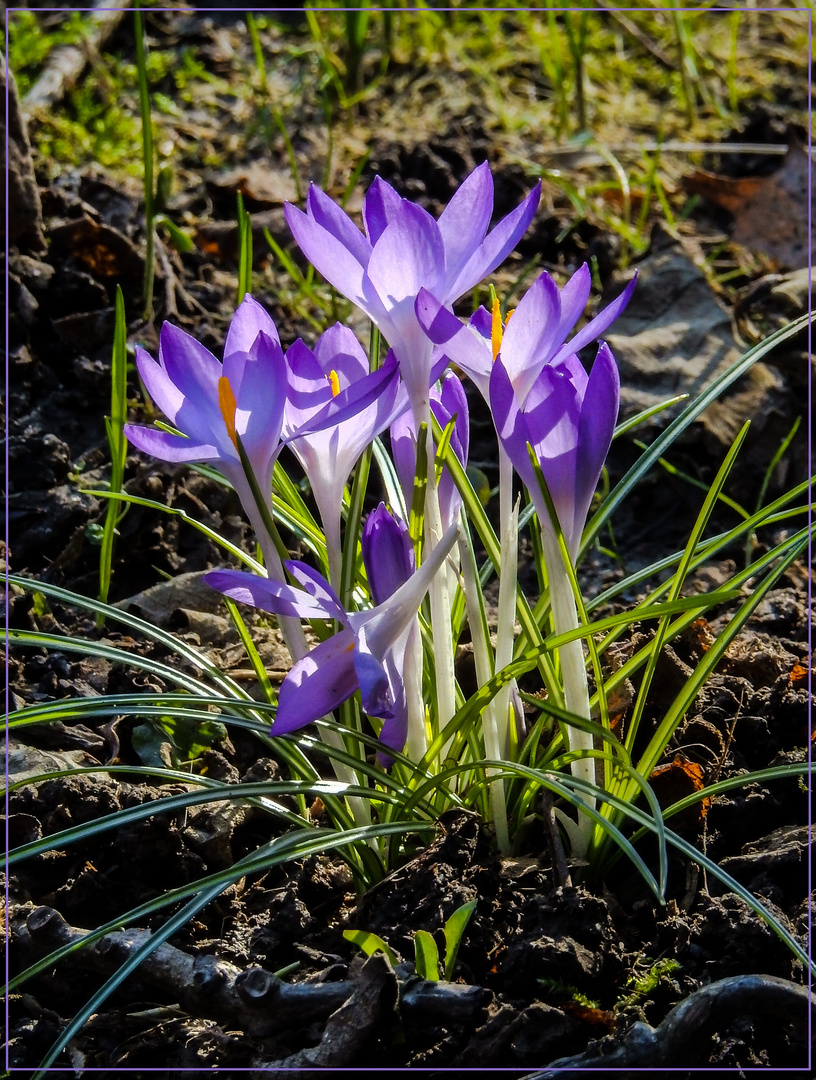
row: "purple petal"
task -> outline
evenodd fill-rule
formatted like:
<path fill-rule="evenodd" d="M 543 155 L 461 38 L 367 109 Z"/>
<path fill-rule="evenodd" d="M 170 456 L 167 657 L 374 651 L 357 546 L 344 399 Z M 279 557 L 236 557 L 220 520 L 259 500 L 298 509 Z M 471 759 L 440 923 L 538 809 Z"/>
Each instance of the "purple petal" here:
<path fill-rule="evenodd" d="M 618 414 L 620 387 L 618 367 L 607 343 L 602 343 L 590 373 L 579 421 L 579 450 L 576 480 L 576 518 L 579 528 L 571 554 L 575 559 L 580 537 L 597 483 L 610 446 Z"/>
<path fill-rule="evenodd" d="M 470 324 L 465 324 L 444 307 L 426 290 L 422 289 L 417 299 L 416 310 L 421 326 L 431 340 L 439 343 L 443 356 L 463 370 L 476 384 L 483 396 L 487 399 L 490 374 L 492 367 L 492 353 L 490 343 L 474 330 Z"/>
<path fill-rule="evenodd" d="M 566 374 L 572 383 L 578 393 L 580 399 L 583 400 L 588 380 L 588 376 L 585 368 L 576 354 L 572 354 L 558 361 L 553 361 L 551 365 L 553 368 Z"/>
<path fill-rule="evenodd" d="M 320 644 L 293 666 L 281 685 L 276 716 L 271 731 L 272 735 L 282 735 L 299 729 L 329 713 L 354 693 L 359 686 L 354 663 L 355 637 L 349 630 L 345 629 Z"/>
<path fill-rule="evenodd" d="M 333 370 L 338 374 L 341 390 L 369 373 L 369 363 L 365 352 L 353 331 L 349 327 L 337 322 L 323 333 L 317 341 L 314 353 L 325 376 Z"/>
<path fill-rule="evenodd" d="M 524 404 L 526 398 L 542 367 L 549 359 L 557 344 L 560 312 L 560 303 L 558 289 L 552 278 L 545 270 L 529 289 L 514 312 L 503 335 L 501 353 L 520 403 Z"/>
<path fill-rule="evenodd" d="M 414 318 L 413 305 L 420 288 L 425 286 L 434 294 L 443 286 L 445 252 L 438 225 L 428 213 L 419 206 L 407 203 L 402 214 L 389 223 L 374 247 L 368 266 L 368 278 L 387 309 L 396 308 L 410 300 L 410 317 Z"/>
<path fill-rule="evenodd" d="M 467 461 L 469 446 L 469 408 L 466 394 L 460 379 L 452 372 L 447 372 L 442 381 L 441 389 L 432 404 L 432 408 L 442 428 L 446 427 L 452 417 L 456 417 L 451 443 L 458 458 L 464 465 Z"/>
<path fill-rule="evenodd" d="M 393 700 L 386 671 L 381 662 L 368 652 L 355 648 L 353 656 L 355 670 L 361 693 L 361 700 L 363 711 L 370 716 L 383 718 L 390 716 L 393 708 Z"/>
<path fill-rule="evenodd" d="M 224 353 L 225 358 L 234 353 L 248 353 L 258 334 L 263 333 L 279 345 L 280 341 L 276 326 L 272 318 L 260 304 L 247 294 L 232 318 L 226 339 Z"/>
<path fill-rule="evenodd" d="M 365 196 L 363 204 L 363 219 L 369 241 L 373 246 L 377 242 L 390 221 L 394 219 L 401 210 L 402 200 L 393 187 L 377 176 L 370 186 Z"/>
<path fill-rule="evenodd" d="M 378 431 L 368 430 L 368 441 L 385 428 L 396 397 L 399 372 L 396 357 L 390 354 L 381 368 L 348 386 L 335 397 L 330 395 L 327 401 L 302 424 L 298 428 L 289 430 L 283 442 L 289 442 L 330 428 L 358 415 L 361 411 L 374 403 L 378 405 L 377 416 L 382 416 L 382 425 Z M 289 417 L 294 416 L 297 405 L 305 412 L 303 396 L 297 395 L 287 418 L 287 427 L 290 422 Z"/>
<path fill-rule="evenodd" d="M 448 372 L 443 380 L 441 390 L 431 402 L 431 407 L 443 431 L 455 416 L 455 422 L 450 442 L 453 450 L 462 465 L 466 467 L 469 447 L 469 411 L 466 395 L 460 379 L 452 372 Z M 445 525 L 452 523 L 458 516 L 462 501 L 458 490 L 447 467 L 443 469 L 439 484 L 439 503 Z"/>
<path fill-rule="evenodd" d="M 468 260 L 459 275 L 446 294 L 446 299 L 452 301 L 469 291 L 500 264 L 514 248 L 532 220 L 539 202 L 541 186 L 540 180 L 535 187 L 516 209 L 499 222 Z"/>
<path fill-rule="evenodd" d="M 310 217 L 287 202 L 284 209 L 286 220 L 292 234 L 305 256 L 325 279 L 372 318 L 381 313 L 375 305 L 371 310 L 363 292 L 364 270 L 360 262 L 339 239 Z"/>
<path fill-rule="evenodd" d="M 578 456 L 578 435 L 581 401 L 580 396 L 569 377 L 548 364 L 543 369 L 536 383 L 530 392 L 525 408 L 525 422 L 532 437 L 530 441 L 538 459 L 568 546 L 572 550 L 576 529 L 575 485 Z M 542 497 L 536 505 L 544 507 L 544 512 L 538 511 L 541 525 L 548 526 L 550 519 Z M 577 525 L 579 536 L 582 525 Z M 535 502 L 536 491 L 532 493 Z"/>
<path fill-rule="evenodd" d="M 554 358 L 555 363 L 568 353 L 576 353 L 582 348 L 602 335 L 628 304 L 637 282 L 637 272 L 632 280 L 618 297 L 603 309 L 582 329 L 566 344 L 562 347 Z"/>
<path fill-rule="evenodd" d="M 430 292 L 424 286 L 419 289 L 415 303 L 415 313 L 420 324 L 430 340 L 437 345 L 443 345 L 447 343 L 459 333 L 462 328 L 462 322 Z"/>
<path fill-rule="evenodd" d="M 470 318 L 469 323 L 482 337 L 490 341 L 492 332 L 492 313 L 487 310 L 483 305 L 480 305 Z"/>
<path fill-rule="evenodd" d="M 162 461 L 178 463 L 187 462 L 203 463 L 223 460 L 221 451 L 215 446 L 195 441 L 186 437 L 132 424 L 125 424 L 124 429 L 125 436 L 135 448 Z"/>
<path fill-rule="evenodd" d="M 327 611 L 316 596 L 281 582 L 236 570 L 221 570 L 208 573 L 202 579 L 206 584 L 235 601 L 280 615 L 309 619 L 325 619 L 334 617 L 333 611 Z"/>
<path fill-rule="evenodd" d="M 445 249 L 445 291 L 449 294 L 470 257 L 483 240 L 490 222 L 493 206 L 493 179 L 486 161 L 473 171 L 457 190 L 439 218 L 438 225 Z"/>
<path fill-rule="evenodd" d="M 501 355 L 500 354 L 492 368 L 489 384 L 489 403 L 498 436 L 515 469 L 538 506 L 538 485 L 529 458 L 526 444 L 532 440 Z"/>
<path fill-rule="evenodd" d="M 371 244 L 338 204 L 312 183 L 307 196 L 307 212 L 315 222 L 339 241 L 354 257 L 363 269 L 367 265 L 371 252 Z"/>
<path fill-rule="evenodd" d="M 270 338 L 262 331 L 255 338 L 244 366 L 241 381 L 232 387 L 237 403 L 235 423 L 259 482 L 264 485 L 271 477 L 266 476 L 279 445 L 284 408 L 287 397 L 287 368 L 279 342 Z"/>
<path fill-rule="evenodd" d="M 403 521 L 390 513 L 383 502 L 367 516 L 362 536 L 362 552 L 372 596 L 376 605 L 383 603 L 407 581 L 415 570 L 414 554 L 407 527 Z"/>
<path fill-rule="evenodd" d="M 563 343 L 585 309 L 591 290 L 591 274 L 588 266 L 585 262 L 570 278 L 560 290 L 560 320 L 558 328 L 558 340 Z"/>
<path fill-rule="evenodd" d="M 301 561 L 295 560 L 290 560 L 283 563 L 286 569 L 301 585 L 306 592 L 312 597 L 324 613 L 323 617 L 333 618 L 345 624 L 347 620 L 347 615 L 338 596 L 329 583 L 320 573 Z"/>
<path fill-rule="evenodd" d="M 214 406 L 217 413 L 218 381 L 222 374 L 222 366 L 210 352 L 194 338 L 179 328 L 165 322 L 161 328 L 159 359 L 171 380 L 195 408 Z"/>
<path fill-rule="evenodd" d="M 136 365 L 140 376 L 150 397 L 156 405 L 165 415 L 171 424 L 175 424 L 177 415 L 184 402 L 184 396 L 161 365 L 152 359 L 144 349 L 136 347 Z"/>
<path fill-rule="evenodd" d="M 287 440 L 292 437 L 297 429 L 304 426 L 317 411 L 325 407 L 332 399 L 331 387 L 321 366 L 314 353 L 298 338 L 290 347 L 285 354 L 286 365 L 288 369 L 288 387 L 284 413 L 283 433 Z"/>
<path fill-rule="evenodd" d="M 395 697 L 392 706 L 392 715 L 384 721 L 379 737 L 379 741 L 383 747 L 391 749 L 399 753 L 404 749 L 407 739 L 408 721 L 407 703 L 403 692 L 402 697 Z M 377 759 L 382 768 L 389 769 L 393 765 L 394 759 L 385 749 L 377 750 Z"/>
<path fill-rule="evenodd" d="M 429 381 L 429 386 L 433 386 L 443 375 L 450 362 L 449 358 L 440 348 L 434 348 L 432 356 L 431 369 Z"/>

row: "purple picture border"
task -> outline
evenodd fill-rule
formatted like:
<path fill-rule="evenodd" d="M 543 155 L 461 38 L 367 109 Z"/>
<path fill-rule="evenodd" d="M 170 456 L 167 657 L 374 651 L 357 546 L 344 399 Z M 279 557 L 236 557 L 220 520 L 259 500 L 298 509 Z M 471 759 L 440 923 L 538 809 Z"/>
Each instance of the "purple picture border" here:
<path fill-rule="evenodd" d="M 808 17 L 808 130 L 807 141 L 808 163 L 808 265 L 810 272 L 808 287 L 808 310 L 812 312 L 812 215 L 813 211 L 812 112 L 813 60 L 812 37 L 813 12 L 810 7 L 793 5 L 786 7 L 750 7 L 726 6 L 705 8 L 705 14 L 732 14 L 737 11 L 764 13 L 802 11 Z M 6 263 L 5 267 L 6 309 L 5 417 L 6 425 L 5 469 L 7 495 L 9 467 L 8 418 L 10 382 L 9 360 L 9 174 L 7 167 L 5 180 L 6 202 Z M 8 163 L 9 90 L 8 36 L 10 15 L 18 11 L 63 12 L 85 11 L 91 13 L 121 9 L 101 7 L 46 7 L 31 9 L 22 6 L 5 10 L 6 122 L 6 159 Z M 199 10 L 192 4 L 187 7 L 150 7 L 142 10 L 190 14 L 196 11 L 210 11 L 243 13 L 300 12 L 304 7 L 247 8 L 213 7 Z M 526 1071 L 518 1067 L 464 1068 L 451 1069 L 437 1068 L 418 1071 L 479 1073 L 484 1072 L 512 1072 L 522 1079 L 548 1067 Z M 6 498 L 5 523 L 6 563 L 5 578 L 7 604 L 5 633 L 6 655 L 9 649 L 9 583 L 10 563 L 8 501 Z M 813 474 L 812 442 L 813 434 L 813 364 L 808 364 L 808 417 L 809 477 Z M 540 8 L 484 6 L 459 8 L 435 7 L 431 11 L 454 11 L 458 13 L 540 11 Z M 122 1068 L 102 1067 L 84 1067 L 81 1071 L 89 1073 L 119 1073 L 142 1072 L 149 1075 L 166 1069 L 147 1066 Z M 702 1068 L 660 1068 L 659 1073 L 726 1072 L 757 1072 L 765 1070 L 758 1067 L 737 1069 L 703 1067 Z M 6 861 L 5 911 L 6 915 L 6 952 L 5 975 L 8 984 L 10 967 L 9 948 L 10 940 L 8 866 Z M 264 1071 L 253 1067 L 227 1067 L 215 1069 L 195 1068 L 171 1070 L 179 1073 L 194 1072 L 208 1075 L 221 1072 L 238 1073 Z M 5 764 L 6 786 L 5 801 L 6 819 L 5 852 L 9 851 L 8 796 L 8 728 L 6 728 L 6 751 Z M 809 657 L 808 690 L 812 702 L 813 640 L 813 627 L 810 621 L 808 632 Z M 581 12 L 590 11 L 609 14 L 610 8 L 565 5 L 553 10 L 561 12 Z M 320 1071 L 331 1073 L 380 1073 L 385 1070 L 378 1068 L 328 1068 Z M 381 7 L 322 8 L 318 6 L 311 9 L 335 13 L 350 11 L 381 12 Z M 653 1067 L 631 1068 L 587 1070 L 602 1072 L 655 1072 Z M 679 6 L 655 9 L 661 11 L 680 11 L 702 13 L 701 7 Z M 13 1068 L 9 1067 L 9 1048 L 6 1042 L 4 1065 L 9 1073 L 30 1071 L 31 1067 Z M 394 13 L 427 13 L 429 8 L 391 8 Z M 813 318 L 808 321 L 808 353 L 812 356 L 813 338 Z M 811 1009 L 808 1016 L 808 1025 L 810 1052 L 807 1068 L 812 1066 L 812 1050 Z M 813 537 L 811 529 L 808 545 L 808 566 L 813 567 Z M 643 12 L 643 7 L 615 6 L 614 11 Z M 812 610 L 813 588 L 813 574 L 811 570 L 808 587 L 809 606 Z M 5 696 L 7 717 L 11 706 L 9 682 L 7 678 Z M 808 847 L 808 879 L 812 884 L 812 849 Z M 788 1067 L 773 1071 L 803 1073 L 804 1068 Z M 5 1003 L 6 1032 L 9 1032 L 9 1006 L 7 997 Z M 69 1066 L 52 1066 L 46 1072 L 71 1070 Z M 812 929 L 812 905 L 808 899 L 808 925 Z M 389 1068 L 388 1072 L 418 1072 L 409 1068 Z M 808 762 L 812 766 L 812 745 L 809 741 Z M 809 480 L 809 504 L 813 503 L 813 491 Z M 812 960 L 812 937 L 809 941 L 808 954 Z M 295 1073 L 305 1071 L 300 1069 L 280 1070 Z M 812 790 L 809 794 L 809 803 L 812 808 Z M 571 1070 L 555 1070 L 568 1075 Z"/>

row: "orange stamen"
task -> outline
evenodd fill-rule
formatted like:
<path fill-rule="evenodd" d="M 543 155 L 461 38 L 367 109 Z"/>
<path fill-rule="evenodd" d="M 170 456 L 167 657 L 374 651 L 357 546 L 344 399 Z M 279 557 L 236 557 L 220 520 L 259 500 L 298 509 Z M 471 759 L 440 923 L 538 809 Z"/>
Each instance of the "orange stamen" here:
<path fill-rule="evenodd" d="M 334 397 L 338 396 L 340 392 L 339 378 L 336 371 L 332 369 L 326 376 L 330 384 L 333 398 Z"/>
<path fill-rule="evenodd" d="M 218 382 L 218 389 L 219 407 L 230 439 L 237 449 L 237 438 L 235 426 L 235 418 L 237 407 L 237 403 L 232 389 L 228 379 L 222 375 Z"/>
<path fill-rule="evenodd" d="M 501 349 L 502 335 L 502 326 L 499 300 L 496 298 L 493 303 L 492 314 L 491 332 L 492 354 L 494 363 Z"/>

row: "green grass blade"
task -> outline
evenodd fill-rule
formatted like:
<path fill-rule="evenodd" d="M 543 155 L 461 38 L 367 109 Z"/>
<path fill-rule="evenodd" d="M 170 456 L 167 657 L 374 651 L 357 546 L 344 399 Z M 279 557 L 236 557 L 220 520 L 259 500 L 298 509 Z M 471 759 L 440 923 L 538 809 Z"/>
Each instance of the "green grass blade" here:
<path fill-rule="evenodd" d="M 414 939 L 415 953 L 415 971 L 419 977 L 428 981 L 437 982 L 439 978 L 439 954 L 435 940 L 429 932 L 421 929 L 416 931 Z"/>
<path fill-rule="evenodd" d="M 379 951 L 383 953 L 395 968 L 400 961 L 394 952 L 382 938 L 372 932 L 354 929 L 343 930 L 343 938 L 360 948 L 365 955 L 370 956 Z"/>
<path fill-rule="evenodd" d="M 149 323 L 153 318 L 153 299 L 155 268 L 154 180 L 153 179 L 153 138 L 150 100 L 147 75 L 146 56 L 143 22 L 141 12 L 137 6 L 134 11 L 134 22 L 137 72 L 142 139 L 143 182 L 146 246 L 143 289 L 144 320 Z"/>
<path fill-rule="evenodd" d="M 252 228 L 251 217 L 245 210 L 242 196 L 239 190 L 237 194 L 237 216 L 239 243 L 238 266 L 237 304 L 240 305 L 247 293 L 251 293 L 252 285 L 252 263 L 253 259 L 252 242 Z"/>
<path fill-rule="evenodd" d="M 108 495 L 111 501 L 107 505 L 100 549 L 100 582 L 98 598 L 101 604 L 107 603 L 112 572 L 112 562 L 116 527 L 120 519 L 118 497 L 122 490 L 127 450 L 127 441 L 123 430 L 127 417 L 127 329 L 123 295 L 121 287 L 117 285 L 115 305 L 115 324 L 111 371 L 111 415 L 106 423 L 111 459 L 111 475 Z M 104 623 L 104 614 L 97 613 L 96 624 L 99 629 Z"/>
<path fill-rule="evenodd" d="M 468 923 L 477 905 L 477 900 L 473 900 L 458 907 L 446 921 L 444 927 L 444 933 L 446 945 L 444 965 L 444 979 L 450 982 L 454 971 L 461 941 Z"/>

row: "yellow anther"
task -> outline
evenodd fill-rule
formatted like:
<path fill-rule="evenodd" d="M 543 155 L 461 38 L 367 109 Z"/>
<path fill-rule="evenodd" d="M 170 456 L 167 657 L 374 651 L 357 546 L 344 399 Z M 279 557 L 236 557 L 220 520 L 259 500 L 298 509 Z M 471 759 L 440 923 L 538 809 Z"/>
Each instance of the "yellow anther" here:
<path fill-rule="evenodd" d="M 218 382 L 219 407 L 230 439 L 237 449 L 237 439 L 235 425 L 235 419 L 237 404 L 234 394 L 228 379 L 222 375 Z"/>
<path fill-rule="evenodd" d="M 336 371 L 333 368 L 326 376 L 330 384 L 333 398 L 334 397 L 338 396 L 340 392 L 339 378 Z"/>
<path fill-rule="evenodd" d="M 492 353 L 493 361 L 495 361 L 501 349 L 502 335 L 502 326 L 499 300 L 496 298 L 493 303 L 491 331 Z"/>
<path fill-rule="evenodd" d="M 508 325 L 511 318 L 514 313 L 515 309 L 508 310 L 505 320 L 504 327 L 505 331 Z"/>

